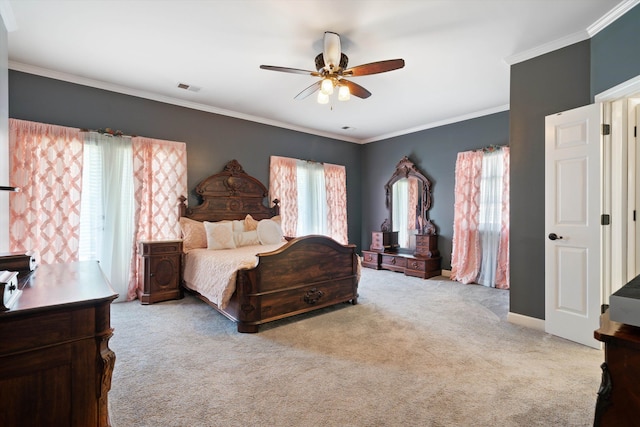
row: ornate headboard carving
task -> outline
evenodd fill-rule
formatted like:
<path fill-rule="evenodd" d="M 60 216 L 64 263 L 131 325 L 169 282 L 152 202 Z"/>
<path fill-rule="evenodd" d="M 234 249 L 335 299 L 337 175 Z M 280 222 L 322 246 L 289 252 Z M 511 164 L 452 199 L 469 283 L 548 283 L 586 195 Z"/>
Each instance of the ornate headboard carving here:
<path fill-rule="evenodd" d="M 264 205 L 264 200 L 268 195 L 267 188 L 257 179 L 245 173 L 238 161 L 234 159 L 227 163 L 222 172 L 210 176 L 198 184 L 194 191 L 202 197 L 202 203 L 197 206 L 190 208 L 185 205 L 186 197 L 180 197 L 180 216 L 185 216 L 195 220 L 202 221 L 238 220 L 244 219 L 248 213 L 256 220 L 268 218 L 279 214 L 278 199 L 274 200 L 272 208 Z"/>

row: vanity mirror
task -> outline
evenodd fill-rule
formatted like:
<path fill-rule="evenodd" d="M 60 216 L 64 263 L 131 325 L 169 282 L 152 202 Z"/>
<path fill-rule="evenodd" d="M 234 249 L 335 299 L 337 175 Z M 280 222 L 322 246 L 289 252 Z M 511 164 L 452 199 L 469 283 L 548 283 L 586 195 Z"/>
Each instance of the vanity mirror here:
<path fill-rule="evenodd" d="M 431 183 L 405 155 L 398 164 L 393 174 L 385 186 L 386 200 L 386 205 L 389 210 L 389 218 L 384 220 L 380 231 L 373 231 L 370 250 L 363 250 L 362 266 L 369 268 L 390 270 L 425 279 L 436 276 L 441 275 L 441 260 L 437 246 L 437 237 L 435 227 L 428 217 L 428 211 L 431 206 Z"/>
<path fill-rule="evenodd" d="M 414 163 L 405 155 L 398 164 L 393 174 L 385 186 L 386 200 L 386 205 L 389 210 L 390 231 L 398 232 L 398 244 L 400 249 L 415 250 L 416 246 L 416 235 L 429 234 L 435 234 L 435 227 L 428 217 L 428 211 L 431 206 L 431 183 L 425 175 L 417 169 Z"/>

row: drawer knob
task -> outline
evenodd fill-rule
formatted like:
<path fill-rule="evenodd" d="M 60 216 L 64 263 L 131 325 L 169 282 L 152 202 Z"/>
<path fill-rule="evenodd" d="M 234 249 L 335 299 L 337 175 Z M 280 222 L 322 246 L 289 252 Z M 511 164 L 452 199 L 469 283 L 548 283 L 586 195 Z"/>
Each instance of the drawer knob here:
<path fill-rule="evenodd" d="M 303 299 L 307 304 L 312 305 L 316 304 L 324 295 L 324 292 L 315 288 L 310 289 L 312 290 L 307 291 Z"/>

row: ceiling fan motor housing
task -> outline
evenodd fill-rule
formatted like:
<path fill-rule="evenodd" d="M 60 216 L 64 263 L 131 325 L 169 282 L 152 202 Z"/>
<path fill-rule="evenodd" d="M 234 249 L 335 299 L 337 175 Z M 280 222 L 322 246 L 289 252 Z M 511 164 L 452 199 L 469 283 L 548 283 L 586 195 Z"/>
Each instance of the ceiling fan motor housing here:
<path fill-rule="evenodd" d="M 325 64 L 324 60 L 323 53 L 321 53 L 316 56 L 315 60 L 316 70 L 320 72 L 320 70 L 324 68 Z M 343 53 L 341 53 L 341 57 L 339 67 L 343 70 L 347 68 L 348 62 L 348 57 Z"/>

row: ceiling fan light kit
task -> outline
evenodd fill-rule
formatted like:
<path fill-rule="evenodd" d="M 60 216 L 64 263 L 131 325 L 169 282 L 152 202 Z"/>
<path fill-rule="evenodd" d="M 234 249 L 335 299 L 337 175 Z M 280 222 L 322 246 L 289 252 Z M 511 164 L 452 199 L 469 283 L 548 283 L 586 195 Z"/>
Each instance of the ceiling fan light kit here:
<path fill-rule="evenodd" d="M 404 59 L 397 59 L 380 61 L 347 68 L 348 58 L 341 50 L 340 37 L 336 32 L 325 32 L 323 42 L 324 51 L 315 57 L 316 72 L 293 68 L 267 65 L 261 65 L 260 69 L 300 74 L 304 74 L 322 78 L 302 91 L 293 99 L 301 100 L 318 91 L 317 102 L 321 104 L 327 104 L 336 86 L 338 89 L 338 101 L 348 101 L 352 95 L 364 99 L 372 95 L 367 89 L 344 78 L 381 73 L 403 68 L 405 64 Z"/>

